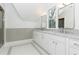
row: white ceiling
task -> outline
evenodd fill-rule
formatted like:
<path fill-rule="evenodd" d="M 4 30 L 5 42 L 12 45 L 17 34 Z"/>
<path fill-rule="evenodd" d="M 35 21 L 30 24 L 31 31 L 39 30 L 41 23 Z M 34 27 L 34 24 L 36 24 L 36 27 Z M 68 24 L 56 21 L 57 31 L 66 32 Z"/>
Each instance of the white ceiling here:
<path fill-rule="evenodd" d="M 23 19 L 21 20 L 30 20 L 28 21 L 32 20 L 30 21 L 34 20 L 32 21 L 36 20 L 35 21 L 41 16 L 45 14 L 47 14 L 47 12 L 49 8 L 54 6 L 56 4 L 52 3 L 48 4 L 49 3 L 15 3 L 12 5 L 14 5 L 19 14 Z"/>

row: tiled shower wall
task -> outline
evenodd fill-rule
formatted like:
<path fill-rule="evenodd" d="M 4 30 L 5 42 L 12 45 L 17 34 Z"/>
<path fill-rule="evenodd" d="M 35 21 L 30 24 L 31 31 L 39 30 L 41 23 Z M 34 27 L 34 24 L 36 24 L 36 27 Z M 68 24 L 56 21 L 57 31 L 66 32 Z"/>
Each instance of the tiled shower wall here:
<path fill-rule="evenodd" d="M 35 28 L 16 28 L 14 29 L 10 28 L 12 29 L 6 29 L 6 41 L 9 42 L 15 41 L 28 39 L 32 39 L 33 33 L 33 29 Z"/>

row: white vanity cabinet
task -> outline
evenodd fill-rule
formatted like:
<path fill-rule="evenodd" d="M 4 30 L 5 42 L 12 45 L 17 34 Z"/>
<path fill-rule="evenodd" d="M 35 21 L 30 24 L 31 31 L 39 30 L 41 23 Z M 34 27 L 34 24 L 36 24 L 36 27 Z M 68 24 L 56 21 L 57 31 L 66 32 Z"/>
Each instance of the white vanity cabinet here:
<path fill-rule="evenodd" d="M 48 50 L 49 45 L 48 42 L 49 41 L 51 40 L 43 39 L 44 37 L 43 38 L 44 33 L 38 31 L 34 31 L 33 34 L 34 41 L 39 45 L 40 45 L 40 47 L 44 49 L 48 54 L 50 54 Z"/>
<path fill-rule="evenodd" d="M 56 35 L 52 35 L 52 37 L 55 41 L 55 54 L 58 55 L 65 55 L 66 53 L 66 48 L 65 50 L 66 46 L 66 41 L 64 40 L 67 40 L 63 37 Z"/>
<path fill-rule="evenodd" d="M 43 33 L 44 46 L 43 46 L 49 53 L 50 54 L 55 55 L 55 40 L 53 39 L 51 34 Z"/>
<path fill-rule="evenodd" d="M 66 53 L 66 48 L 65 50 L 66 47 L 65 38 L 64 38 L 60 36 L 55 35 L 46 33 L 43 33 L 35 31 L 34 34 L 35 39 L 34 37 L 34 39 L 36 43 L 37 43 L 49 53 L 49 54 L 54 55 L 65 55 Z"/>
<path fill-rule="evenodd" d="M 51 55 L 79 55 L 79 40 L 68 38 L 61 36 L 53 34 L 43 32 L 35 31 L 34 32 L 34 41 L 38 44 Z"/>
<path fill-rule="evenodd" d="M 50 36 L 49 34 L 46 34 L 46 33 L 41 33 L 42 32 L 34 31 L 34 33 L 33 34 L 34 36 L 33 37 L 34 37 L 34 40 L 36 43 L 39 44 L 44 50 L 46 50 L 49 54 L 52 54 L 55 55 L 55 44 L 54 44 L 54 41 L 51 39 L 52 38 L 52 36 Z M 50 36 L 50 37 L 49 37 Z M 50 37 L 51 37 L 51 38 Z"/>
<path fill-rule="evenodd" d="M 43 41 L 42 43 L 42 37 L 43 37 L 41 32 L 35 31 L 34 30 L 33 35 L 34 41 L 39 44 L 42 45 Z"/>
<path fill-rule="evenodd" d="M 79 55 L 79 49 L 71 48 L 70 49 L 69 55 Z"/>
<path fill-rule="evenodd" d="M 43 34 L 44 38 L 42 38 L 48 42 L 46 43 L 48 46 L 48 48 L 47 49 L 50 54 L 52 54 L 56 55 L 54 54 L 59 55 L 65 55 L 66 53 L 65 46 L 66 48 L 65 38 L 58 36 L 50 34 L 44 34 L 44 36 Z"/>
<path fill-rule="evenodd" d="M 64 43 L 57 41 L 56 42 L 56 55 L 65 55 L 66 53 L 66 47 L 65 43 Z"/>
<path fill-rule="evenodd" d="M 78 41 L 74 39 L 69 39 L 69 46 L 68 44 L 69 48 L 68 46 L 69 50 L 69 55 L 79 55 L 79 41 Z"/>

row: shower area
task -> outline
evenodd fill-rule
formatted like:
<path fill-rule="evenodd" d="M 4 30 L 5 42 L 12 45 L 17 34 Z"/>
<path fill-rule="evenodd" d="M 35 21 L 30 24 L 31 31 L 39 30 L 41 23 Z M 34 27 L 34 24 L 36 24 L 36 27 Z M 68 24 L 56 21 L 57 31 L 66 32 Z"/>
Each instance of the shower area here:
<path fill-rule="evenodd" d="M 0 49 L 4 43 L 4 23 L 3 19 L 4 15 L 4 11 L 2 7 L 0 5 Z"/>

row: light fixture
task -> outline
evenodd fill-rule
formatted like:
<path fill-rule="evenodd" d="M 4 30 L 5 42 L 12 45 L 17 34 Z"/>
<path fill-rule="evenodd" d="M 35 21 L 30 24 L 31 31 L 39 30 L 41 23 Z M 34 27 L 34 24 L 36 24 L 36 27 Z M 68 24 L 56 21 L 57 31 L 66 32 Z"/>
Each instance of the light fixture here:
<path fill-rule="evenodd" d="M 57 7 L 58 5 L 58 8 L 61 8 L 71 3 L 58 3 Z"/>

